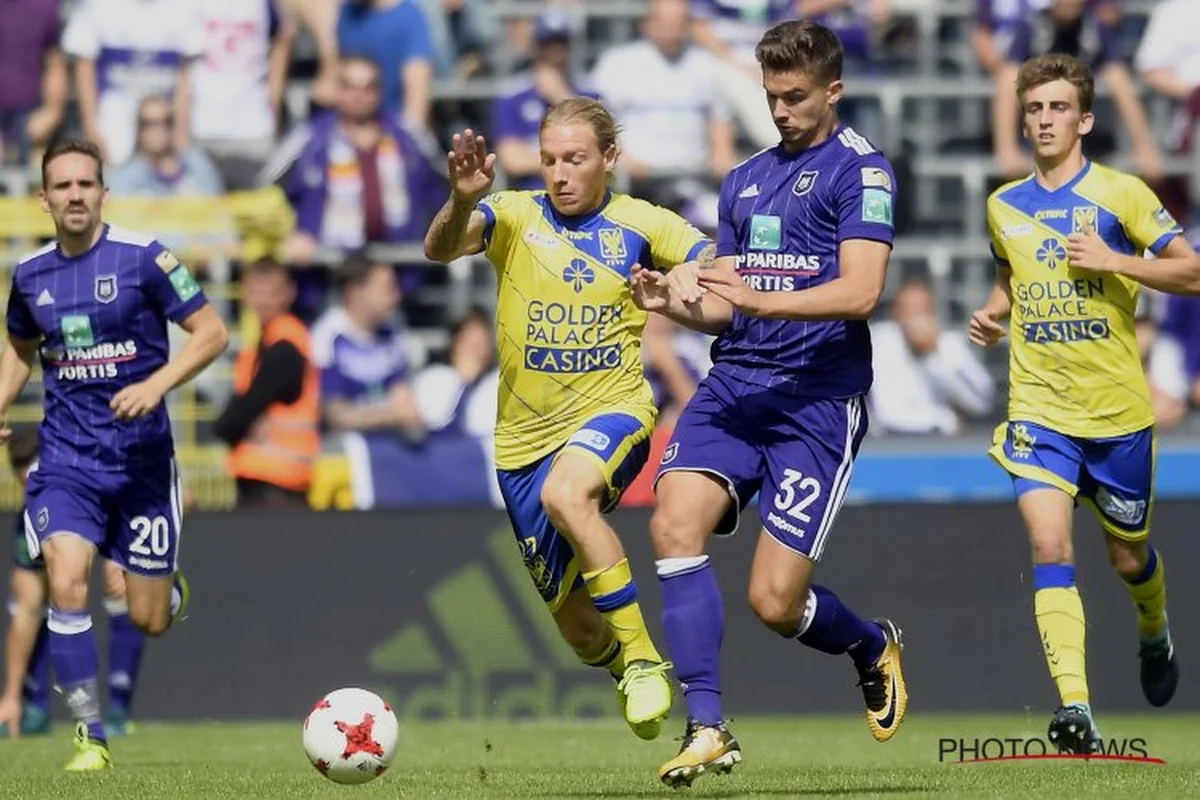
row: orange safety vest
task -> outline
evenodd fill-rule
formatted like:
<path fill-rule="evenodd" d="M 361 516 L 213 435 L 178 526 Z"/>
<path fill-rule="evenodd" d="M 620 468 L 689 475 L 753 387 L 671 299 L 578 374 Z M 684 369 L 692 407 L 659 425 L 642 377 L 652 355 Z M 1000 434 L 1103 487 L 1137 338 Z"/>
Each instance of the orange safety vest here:
<path fill-rule="evenodd" d="M 227 465 L 230 473 L 237 478 L 256 480 L 294 491 L 305 492 L 309 489 L 314 465 L 320 450 L 319 415 L 319 374 L 312 360 L 309 332 L 301 321 L 293 315 L 285 314 L 269 322 L 263 331 L 261 346 L 242 350 L 234 365 L 234 389 L 239 395 L 247 392 L 258 369 L 260 351 L 280 341 L 290 341 L 306 360 L 301 394 L 293 404 L 273 403 L 251 427 L 249 434 L 231 452 Z"/>

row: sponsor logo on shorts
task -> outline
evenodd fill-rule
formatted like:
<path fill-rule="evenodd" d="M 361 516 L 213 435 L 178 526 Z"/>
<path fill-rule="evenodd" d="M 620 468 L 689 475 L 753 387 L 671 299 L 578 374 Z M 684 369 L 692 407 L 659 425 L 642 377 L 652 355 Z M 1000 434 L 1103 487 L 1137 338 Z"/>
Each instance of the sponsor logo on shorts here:
<path fill-rule="evenodd" d="M 594 429 L 584 428 L 574 433 L 569 439 L 567 444 L 576 444 L 584 446 L 597 451 L 604 451 L 611 445 L 611 437 L 603 432 Z"/>
<path fill-rule="evenodd" d="M 1033 452 L 1033 447 L 1036 441 L 1036 437 L 1029 432 L 1028 427 L 1024 424 L 1017 424 L 1012 427 L 1011 436 L 1013 457 L 1019 459 L 1027 459 Z"/>
<path fill-rule="evenodd" d="M 138 567 L 149 570 L 161 570 L 166 569 L 170 566 L 168 561 L 148 558 L 140 556 L 132 556 L 128 559 L 128 563 L 132 566 Z"/>
<path fill-rule="evenodd" d="M 1146 500 L 1128 500 L 1113 496 L 1105 487 L 1100 487 L 1096 494 L 1096 504 L 1106 516 L 1117 522 L 1130 527 L 1140 525 L 1145 517 L 1147 506 Z"/>
<path fill-rule="evenodd" d="M 802 539 L 806 536 L 806 532 L 802 529 L 788 522 L 781 516 L 773 512 L 768 512 L 768 522 L 780 530 L 794 536 Z"/>

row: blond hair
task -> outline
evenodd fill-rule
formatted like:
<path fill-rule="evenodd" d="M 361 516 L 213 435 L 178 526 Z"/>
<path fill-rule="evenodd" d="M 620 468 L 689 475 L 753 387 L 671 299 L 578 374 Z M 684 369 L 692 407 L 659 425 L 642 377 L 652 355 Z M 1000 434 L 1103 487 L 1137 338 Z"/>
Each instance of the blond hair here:
<path fill-rule="evenodd" d="M 550 107 L 544 116 L 539 129 L 539 134 L 550 127 L 572 124 L 586 124 L 593 130 L 601 153 L 606 153 L 610 147 L 616 146 L 620 131 L 611 113 L 601 102 L 589 98 L 575 97 L 560 102 Z"/>

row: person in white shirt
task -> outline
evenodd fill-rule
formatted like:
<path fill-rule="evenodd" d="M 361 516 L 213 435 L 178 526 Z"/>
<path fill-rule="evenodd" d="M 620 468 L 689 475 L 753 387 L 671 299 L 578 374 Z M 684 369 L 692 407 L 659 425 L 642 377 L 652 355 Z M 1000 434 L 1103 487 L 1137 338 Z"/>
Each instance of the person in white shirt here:
<path fill-rule="evenodd" d="M 631 193 L 681 212 L 683 199 L 694 200 L 707 194 L 714 228 L 718 183 L 735 164 L 735 127 L 719 81 L 720 64 L 715 56 L 690 42 L 691 17 L 686 0 L 653 0 L 641 24 L 643 40 L 613 47 L 603 52 L 592 75 L 592 83 L 621 125 L 622 164 L 632 179 Z"/>
<path fill-rule="evenodd" d="M 257 174 L 270 155 L 275 143 L 295 25 L 280 14 L 275 0 L 200 0 L 205 25 L 205 49 L 193 72 L 192 136 L 213 157 L 225 183 L 231 191 L 251 188 Z"/>
<path fill-rule="evenodd" d="M 912 279 L 900 286 L 890 306 L 890 320 L 871 323 L 874 381 L 869 397 L 872 427 L 884 433 L 929 434 L 949 435 L 961 431 L 965 420 L 986 415 L 992 408 L 995 397 L 995 382 L 985 366 L 970 349 L 966 338 L 961 333 L 941 330 L 936 317 L 932 289 L 924 280 Z"/>
<path fill-rule="evenodd" d="M 197 0 L 82 0 L 71 16 L 63 36 L 63 52 L 75 59 L 75 86 L 85 136 L 100 147 L 107 163 L 120 164 L 132 156 L 136 141 L 138 104 L 145 96 L 160 95 L 172 97 L 176 127 L 176 146 L 184 151 L 190 143 L 191 81 L 192 62 L 204 52 L 205 29 Z"/>

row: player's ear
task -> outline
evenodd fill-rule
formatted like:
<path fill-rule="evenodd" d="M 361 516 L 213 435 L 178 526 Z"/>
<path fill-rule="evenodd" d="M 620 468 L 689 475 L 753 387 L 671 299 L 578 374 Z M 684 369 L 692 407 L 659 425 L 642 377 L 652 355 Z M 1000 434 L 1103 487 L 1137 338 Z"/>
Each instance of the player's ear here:
<path fill-rule="evenodd" d="M 38 194 L 41 208 L 45 213 L 50 213 L 50 208 L 45 190 L 39 190 Z"/>
<path fill-rule="evenodd" d="M 619 150 L 616 144 L 612 144 L 607 148 L 603 154 L 603 158 L 605 167 L 608 172 L 614 172 L 619 153 Z"/>
<path fill-rule="evenodd" d="M 844 82 L 840 79 L 836 79 L 827 86 L 827 101 L 830 106 L 836 105 L 840 100 L 843 94 L 844 88 Z"/>
<path fill-rule="evenodd" d="M 1093 129 L 1095 121 L 1095 117 L 1093 113 L 1089 111 L 1082 114 L 1079 125 L 1079 131 L 1080 135 L 1088 135 Z"/>

